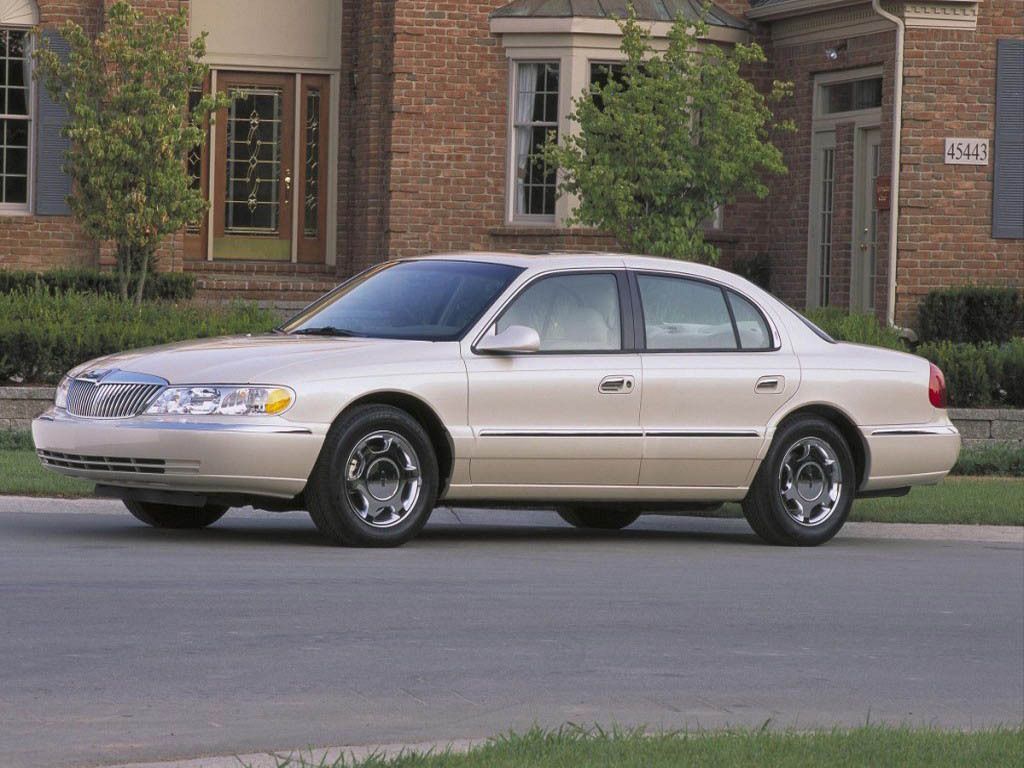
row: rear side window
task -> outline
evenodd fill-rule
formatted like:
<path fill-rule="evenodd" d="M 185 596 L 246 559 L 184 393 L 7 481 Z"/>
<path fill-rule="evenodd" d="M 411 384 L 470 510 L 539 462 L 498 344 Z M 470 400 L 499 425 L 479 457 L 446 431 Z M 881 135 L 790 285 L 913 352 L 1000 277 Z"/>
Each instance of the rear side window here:
<path fill-rule="evenodd" d="M 727 294 L 736 324 L 737 331 L 742 350 L 761 351 L 772 349 L 773 345 L 771 333 L 763 316 L 748 300 L 729 290 Z"/>
<path fill-rule="evenodd" d="M 730 351 L 739 349 L 724 292 L 717 286 L 689 279 L 641 274 L 637 277 L 642 306 L 647 346 L 649 350 L 709 350 Z"/>

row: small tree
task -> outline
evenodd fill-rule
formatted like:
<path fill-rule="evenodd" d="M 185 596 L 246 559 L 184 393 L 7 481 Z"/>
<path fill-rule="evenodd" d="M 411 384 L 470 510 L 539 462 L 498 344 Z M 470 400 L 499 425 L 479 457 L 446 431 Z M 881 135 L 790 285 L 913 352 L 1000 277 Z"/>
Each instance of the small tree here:
<path fill-rule="evenodd" d="M 207 205 L 200 193 L 191 187 L 185 161 L 186 153 L 204 141 L 203 123 L 222 103 L 223 97 L 206 96 L 188 113 L 189 92 L 201 88 L 208 71 L 202 60 L 205 54 L 205 35 L 186 44 L 187 8 L 176 14 L 146 18 L 127 2 L 117 2 L 109 8 L 104 30 L 93 40 L 78 24 L 68 21 L 59 29 L 71 48 L 66 61 L 44 45 L 35 54 L 38 74 L 54 98 L 67 104 L 68 120 L 64 130 L 71 143 L 64 168 L 73 181 L 70 208 L 89 236 L 115 244 L 121 298 L 141 302 L 148 272 L 154 268 L 155 252 L 162 238 L 198 221 Z"/>
<path fill-rule="evenodd" d="M 628 18 L 621 22 L 623 67 L 575 100 L 571 119 L 579 130 L 563 137 L 560 144 L 551 139 L 537 160 L 561 170 L 560 193 L 579 196 L 579 203 L 568 223 L 596 227 L 612 233 L 623 245 L 638 253 L 715 262 L 718 250 L 704 239 L 705 226 L 719 205 L 733 201 L 742 192 L 764 197 L 768 192 L 763 175 L 787 173 L 780 151 L 768 140 L 771 128 L 792 129 L 790 124 L 775 124 L 768 102 L 791 94 L 791 85 L 776 81 L 768 98 L 740 75 L 742 66 L 766 61 L 763 50 L 755 44 L 726 47 L 699 41 L 707 33 L 707 23 L 678 20 L 671 29 L 666 52 L 657 55 L 650 46 L 649 38 L 631 6 Z"/>

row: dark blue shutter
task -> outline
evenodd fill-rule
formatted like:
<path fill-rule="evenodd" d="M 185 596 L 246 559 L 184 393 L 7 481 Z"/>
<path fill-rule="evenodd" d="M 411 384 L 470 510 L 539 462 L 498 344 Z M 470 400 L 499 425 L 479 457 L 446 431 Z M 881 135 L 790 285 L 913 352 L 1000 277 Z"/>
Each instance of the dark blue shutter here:
<path fill-rule="evenodd" d="M 54 100 L 42 82 L 37 82 L 38 95 L 36 146 L 35 213 L 41 216 L 61 216 L 70 214 L 67 198 L 71 191 L 71 178 L 62 170 L 69 143 L 62 131 L 68 117 L 65 105 Z M 66 61 L 70 51 L 69 45 L 56 30 L 47 29 L 41 32 L 43 40 L 61 59 Z"/>
<path fill-rule="evenodd" d="M 992 238 L 1024 239 L 1024 39 L 999 39 L 997 45 L 996 113 L 992 229 Z"/>

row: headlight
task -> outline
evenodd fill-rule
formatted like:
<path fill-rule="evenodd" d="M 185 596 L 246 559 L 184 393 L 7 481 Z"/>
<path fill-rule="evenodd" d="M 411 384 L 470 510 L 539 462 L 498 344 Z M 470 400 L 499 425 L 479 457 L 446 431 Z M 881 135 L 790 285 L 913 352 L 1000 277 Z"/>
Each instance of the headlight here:
<path fill-rule="evenodd" d="M 295 395 L 290 389 L 281 387 L 216 386 L 170 387 L 161 393 L 145 413 L 149 415 L 221 415 L 232 416 L 255 415 L 277 415 L 283 413 L 294 403 Z"/>
<path fill-rule="evenodd" d="M 54 404 L 57 408 L 66 409 L 67 405 L 68 395 L 71 384 L 71 378 L 65 375 L 57 386 Z"/>

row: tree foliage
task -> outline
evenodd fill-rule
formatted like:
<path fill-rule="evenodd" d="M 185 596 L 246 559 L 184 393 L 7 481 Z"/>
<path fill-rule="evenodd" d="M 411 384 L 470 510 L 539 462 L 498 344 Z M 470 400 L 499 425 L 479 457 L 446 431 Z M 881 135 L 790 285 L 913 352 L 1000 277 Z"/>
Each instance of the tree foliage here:
<path fill-rule="evenodd" d="M 731 202 L 740 194 L 768 195 L 765 176 L 787 173 L 780 150 L 770 142 L 771 130 L 792 130 L 792 125 L 775 122 L 769 103 L 791 94 L 791 85 L 776 81 L 767 97 L 740 74 L 744 66 L 766 62 L 762 49 L 755 44 L 727 47 L 705 41 L 708 25 L 703 20 L 695 23 L 680 18 L 670 30 L 667 51 L 655 53 L 649 36 L 631 7 L 628 17 L 620 22 L 624 60 L 621 71 L 577 98 L 570 119 L 576 128 L 559 143 L 552 138 L 537 160 L 561 168 L 560 192 L 580 198 L 568 224 L 598 227 L 612 234 L 633 252 L 711 262 L 717 261 L 717 249 L 705 241 L 705 226 L 719 205 Z"/>
<path fill-rule="evenodd" d="M 202 87 L 208 71 L 202 60 L 205 54 L 205 36 L 187 41 L 188 9 L 175 14 L 146 17 L 125 1 L 110 6 L 103 31 L 93 39 L 77 24 L 68 20 L 59 30 L 71 48 L 65 61 L 46 45 L 35 53 L 38 75 L 55 99 L 66 104 L 69 117 L 64 130 L 71 143 L 64 165 L 74 184 L 68 204 L 88 235 L 115 245 L 121 297 L 139 302 L 143 297 L 147 273 L 154 267 L 155 253 L 161 239 L 200 219 L 207 205 L 200 192 L 191 188 L 185 160 L 187 153 L 205 141 L 204 121 L 224 103 L 221 96 L 204 96 L 196 107 L 188 111 L 189 93 Z"/>

